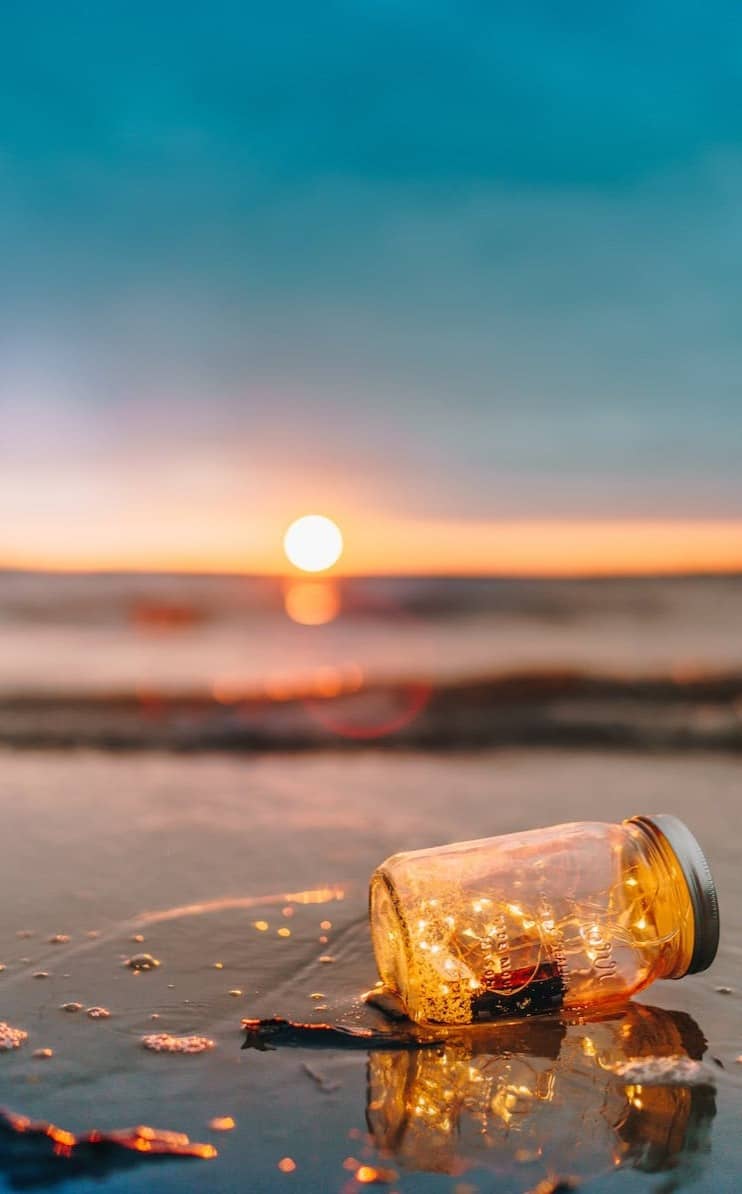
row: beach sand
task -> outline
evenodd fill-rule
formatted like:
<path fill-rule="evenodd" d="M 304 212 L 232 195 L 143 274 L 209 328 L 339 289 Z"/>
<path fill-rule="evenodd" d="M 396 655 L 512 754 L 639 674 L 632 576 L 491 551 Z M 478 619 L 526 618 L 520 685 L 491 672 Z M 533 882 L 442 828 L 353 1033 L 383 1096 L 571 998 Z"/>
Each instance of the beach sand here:
<path fill-rule="evenodd" d="M 0 1019 L 29 1033 L 22 1047 L 0 1054 L 0 1105 L 76 1132 L 147 1124 L 217 1146 L 216 1159 L 161 1159 L 115 1148 L 78 1167 L 11 1132 L 1 1136 L 0 1190 L 57 1185 L 87 1190 L 96 1172 L 106 1191 L 356 1191 L 366 1184 L 391 1191 L 527 1191 L 549 1175 L 584 1177 L 594 1190 L 738 1190 L 742 1025 L 740 877 L 736 839 L 741 764 L 736 754 L 548 749 L 436 753 L 392 751 L 177 755 L 153 751 L 125 755 L 85 750 L 7 751 L 0 756 L 1 838 L 0 911 Z M 366 886 L 372 867 L 393 851 L 580 818 L 612 819 L 658 810 L 676 812 L 696 831 L 711 861 L 720 892 L 723 931 L 719 955 L 710 973 L 649 987 L 640 1002 L 658 1010 L 596 1026 L 563 1028 L 556 1020 L 493 1030 L 470 1051 L 448 1053 L 461 1082 L 471 1069 L 491 1083 L 483 1106 L 465 1089 L 447 1131 L 441 1056 L 333 1048 L 242 1049 L 241 1017 L 275 1016 L 385 1027 L 358 998 L 376 979 L 366 920 Z M 645 1090 L 645 1097 L 595 1061 L 595 1051 L 621 1059 L 621 1027 L 633 1050 L 699 1055 L 706 1037 L 704 1077 Z M 208 1036 L 215 1048 L 191 1057 L 146 1051 L 140 1038 L 154 1032 Z M 508 1110 L 506 1086 L 523 1082 L 531 1074 L 533 1093 Z M 433 1105 L 419 1124 L 405 1112 L 405 1093 Z M 136 974 L 124 961 L 145 951 L 161 966 Z M 230 1132 L 209 1127 L 214 1117 L 233 1117 Z M 90 1006 L 104 1006 L 111 1018 L 89 1018 Z M 32 1057 L 42 1047 L 54 1050 L 50 1059 Z M 81 1012 L 59 1010 L 73 1000 Z"/>

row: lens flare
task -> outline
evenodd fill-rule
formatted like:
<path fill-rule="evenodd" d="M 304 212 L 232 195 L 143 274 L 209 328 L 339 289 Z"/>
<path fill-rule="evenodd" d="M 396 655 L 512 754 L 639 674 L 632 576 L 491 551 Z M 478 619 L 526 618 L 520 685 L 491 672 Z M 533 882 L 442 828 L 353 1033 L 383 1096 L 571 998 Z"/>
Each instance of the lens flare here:
<path fill-rule="evenodd" d="M 288 527 L 283 540 L 284 551 L 289 562 L 301 570 L 307 572 L 320 572 L 332 567 L 341 556 L 343 549 L 343 539 L 339 527 L 330 519 L 323 515 L 311 514 L 297 519 Z"/>

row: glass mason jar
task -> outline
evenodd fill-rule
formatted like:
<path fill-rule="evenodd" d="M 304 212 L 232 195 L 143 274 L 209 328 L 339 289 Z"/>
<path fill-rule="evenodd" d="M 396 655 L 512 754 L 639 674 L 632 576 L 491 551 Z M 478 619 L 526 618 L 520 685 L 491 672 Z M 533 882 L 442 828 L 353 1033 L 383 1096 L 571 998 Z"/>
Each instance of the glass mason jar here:
<path fill-rule="evenodd" d="M 577 1010 L 621 1002 L 659 978 L 677 978 L 706 969 L 715 957 L 719 936 L 718 898 L 708 864 L 695 838 L 682 822 L 669 814 L 633 817 L 621 823 L 583 822 L 394 855 L 375 870 L 370 887 L 370 920 L 375 955 L 382 983 L 400 996 L 412 1021 L 461 1024 L 487 1019 L 538 1014 L 558 1008 Z"/>

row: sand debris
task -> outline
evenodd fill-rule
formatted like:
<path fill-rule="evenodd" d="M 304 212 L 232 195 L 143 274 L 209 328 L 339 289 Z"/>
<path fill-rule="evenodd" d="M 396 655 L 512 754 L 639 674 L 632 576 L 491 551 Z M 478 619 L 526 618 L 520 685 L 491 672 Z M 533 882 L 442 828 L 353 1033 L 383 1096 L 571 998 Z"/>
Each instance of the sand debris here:
<path fill-rule="evenodd" d="M 166 1033 L 147 1034 L 141 1038 L 144 1047 L 155 1052 L 191 1054 L 202 1053 L 215 1047 L 215 1042 L 211 1039 L 203 1036 L 193 1035 L 177 1036 Z"/>
<path fill-rule="evenodd" d="M 48 944 L 67 944 L 70 940 L 70 936 L 66 934 L 60 933 L 51 936 L 48 940 Z"/>
<path fill-rule="evenodd" d="M 60 1005 L 60 1009 L 68 1013 L 76 1013 L 83 1010 L 83 1004 L 72 1001 Z"/>
<path fill-rule="evenodd" d="M 0 1051 L 8 1051 L 19 1048 L 27 1039 L 28 1034 L 25 1030 L 13 1027 L 4 1021 L 0 1021 Z"/>
<path fill-rule="evenodd" d="M 87 1009 L 86 1013 L 89 1018 L 97 1020 L 98 1019 L 105 1019 L 110 1018 L 111 1013 L 107 1008 L 100 1006 L 92 1006 Z"/>
<path fill-rule="evenodd" d="M 308 1023 L 290 1021 L 282 1017 L 272 1017 L 261 1019 L 244 1018 L 240 1023 L 246 1035 L 242 1048 L 266 1051 L 279 1046 L 318 1046 L 347 1048 L 396 1050 L 400 1049 L 437 1047 L 442 1039 L 442 1031 L 433 1029 L 430 1034 L 413 1026 L 408 1030 L 398 1027 L 392 1030 L 377 1031 L 361 1026 L 347 1026 L 342 1024 Z"/>
<path fill-rule="evenodd" d="M 53 1049 L 46 1047 L 37 1049 L 32 1054 L 32 1058 L 39 1060 L 47 1060 L 53 1057 Z"/>

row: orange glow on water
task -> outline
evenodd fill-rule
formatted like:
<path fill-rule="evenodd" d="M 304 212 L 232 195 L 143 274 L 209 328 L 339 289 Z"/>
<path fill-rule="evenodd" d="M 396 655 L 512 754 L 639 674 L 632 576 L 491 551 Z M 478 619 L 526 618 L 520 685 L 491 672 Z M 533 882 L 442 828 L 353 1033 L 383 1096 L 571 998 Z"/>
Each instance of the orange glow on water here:
<path fill-rule="evenodd" d="M 292 583 L 285 589 L 284 596 L 285 611 L 291 620 L 301 625 L 312 626 L 322 625 L 333 621 L 340 611 L 340 599 L 337 586 L 328 581 L 313 581 L 309 580 Z"/>
<path fill-rule="evenodd" d="M 331 698 L 340 694 L 343 690 L 343 680 L 341 672 L 336 668 L 328 666 L 324 666 L 317 669 L 314 680 L 314 693 L 321 698 Z"/>
<path fill-rule="evenodd" d="M 217 702 L 224 704 L 233 704 L 255 695 L 243 679 L 238 676 L 223 675 L 215 677 L 211 686 L 212 695 Z"/>
<path fill-rule="evenodd" d="M 297 684 L 291 677 L 282 673 L 274 673 L 267 676 L 264 681 L 264 694 L 270 700 L 280 702 L 292 700 L 301 695 L 302 686 Z"/>

